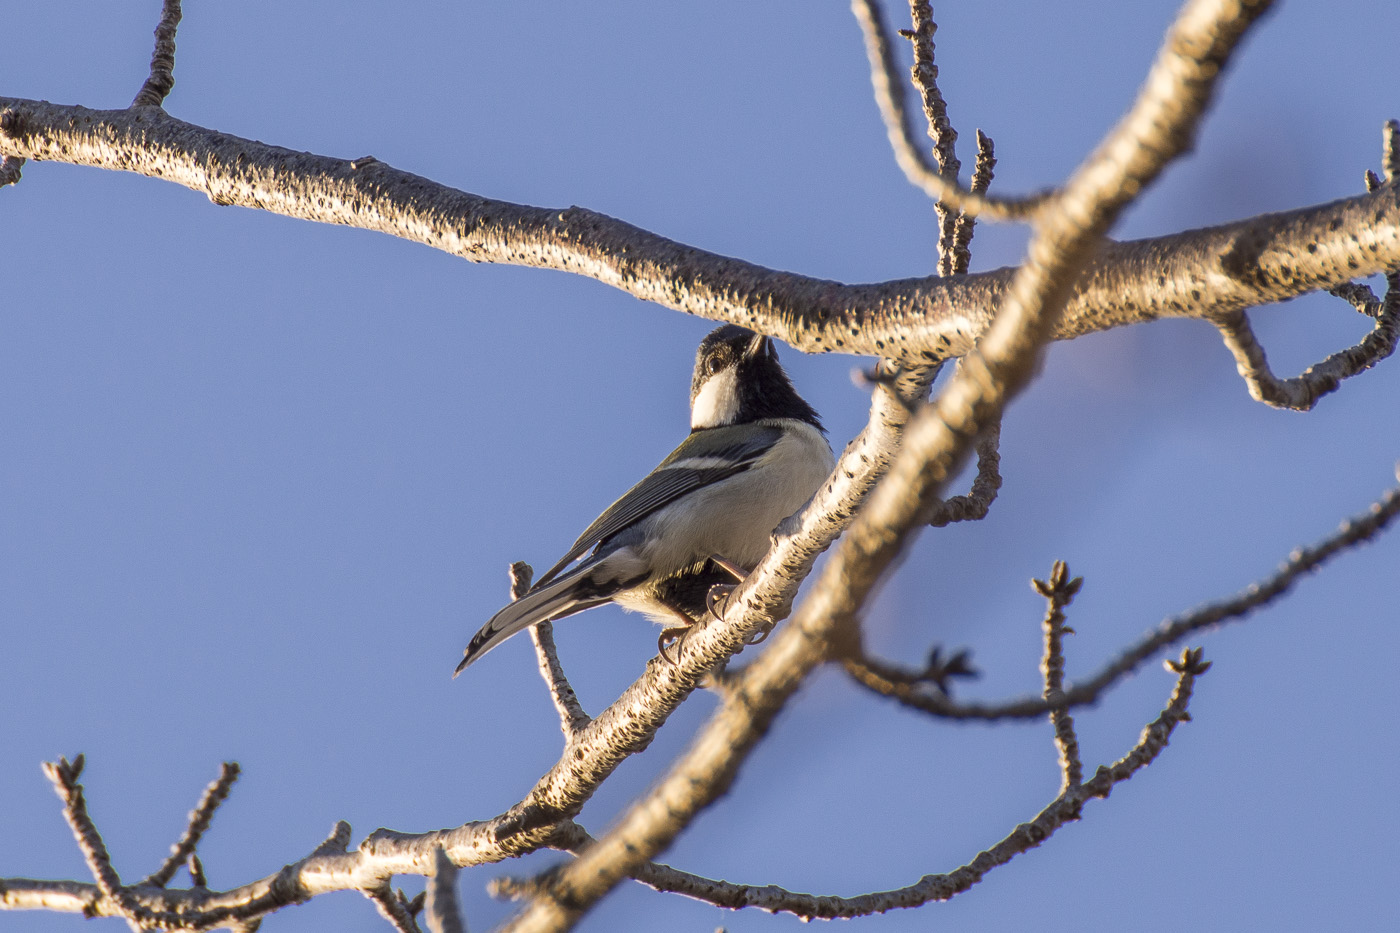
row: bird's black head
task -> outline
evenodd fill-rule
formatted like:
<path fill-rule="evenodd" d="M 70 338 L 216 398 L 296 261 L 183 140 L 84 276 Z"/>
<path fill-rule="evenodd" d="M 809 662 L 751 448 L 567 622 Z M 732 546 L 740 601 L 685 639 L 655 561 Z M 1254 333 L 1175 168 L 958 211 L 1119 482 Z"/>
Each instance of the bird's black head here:
<path fill-rule="evenodd" d="M 707 335 L 698 347 L 691 391 L 692 430 L 745 423 L 772 418 L 790 418 L 804 421 L 824 431 L 815 410 L 798 395 L 780 364 L 771 339 L 735 325 L 724 325 Z"/>

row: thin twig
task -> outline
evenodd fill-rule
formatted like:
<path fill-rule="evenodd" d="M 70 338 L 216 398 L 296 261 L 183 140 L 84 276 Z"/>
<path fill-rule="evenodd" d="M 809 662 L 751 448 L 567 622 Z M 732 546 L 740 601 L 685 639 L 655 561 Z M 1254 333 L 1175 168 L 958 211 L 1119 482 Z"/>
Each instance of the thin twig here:
<path fill-rule="evenodd" d="M 1001 487 L 999 444 L 1001 428 L 1001 419 L 997 418 L 986 426 L 979 435 L 976 444 L 978 461 L 977 472 L 968 494 L 937 501 L 931 507 L 928 524 L 934 527 L 944 527 L 955 522 L 976 521 L 985 518 Z"/>
<path fill-rule="evenodd" d="M 1392 354 L 1400 338 L 1400 276 L 1393 273 L 1387 276 L 1388 286 L 1385 297 L 1381 300 L 1373 328 L 1356 344 L 1329 356 L 1292 379 L 1280 379 L 1272 372 L 1264 350 L 1254 334 L 1247 312 L 1238 311 L 1213 321 L 1236 362 L 1237 370 L 1246 383 L 1251 397 L 1273 407 L 1304 411 L 1310 410 L 1322 397 L 1336 390 L 1344 380 L 1371 368 Z M 1344 289 L 1341 296 L 1355 304 L 1359 289 Z"/>
<path fill-rule="evenodd" d="M 1374 328 L 1355 345 L 1333 354 L 1293 379 L 1278 379 L 1269 366 L 1265 352 L 1255 336 L 1246 310 L 1238 310 L 1213 319 L 1253 398 L 1275 407 L 1307 411 L 1322 397 L 1336 390 L 1344 380 L 1372 367 L 1392 354 L 1400 338 L 1400 270 L 1391 269 L 1386 276 L 1387 288 L 1385 296 L 1378 300 L 1368 286 L 1350 281 L 1330 288 L 1330 293 L 1347 301 L 1359 311 L 1375 320 Z M 1382 173 L 1386 183 L 1393 184 L 1400 175 L 1400 122 L 1389 120 L 1383 127 Z M 1364 176 L 1368 193 L 1380 189 L 1381 181 L 1369 168 Z"/>
<path fill-rule="evenodd" d="M 78 781 L 85 764 L 85 757 L 81 753 L 71 762 L 61 757 L 57 763 L 43 762 L 43 769 L 63 802 L 63 812 L 102 897 L 111 902 L 134 929 L 138 929 L 152 915 L 136 901 L 122 884 L 99 832 L 87 811 L 82 785 Z"/>
<path fill-rule="evenodd" d="M 237 762 L 224 762 L 221 767 L 220 776 L 208 785 L 196 807 L 189 813 L 187 828 L 178 842 L 172 846 L 170 854 L 159 868 L 145 879 L 144 883 L 156 886 L 165 886 L 179 868 L 189 862 L 202 836 L 207 830 L 216 811 L 226 798 L 241 772 Z"/>
<path fill-rule="evenodd" d="M 1378 535 L 1400 514 L 1400 486 L 1386 491 L 1368 510 L 1343 522 L 1336 532 L 1310 547 L 1296 549 L 1276 572 L 1232 596 L 1167 620 L 1134 643 L 1088 679 L 1065 690 L 1063 708 L 1095 704 L 1106 691 L 1158 653 L 1191 635 L 1244 617 L 1283 596 L 1299 578 L 1323 565 L 1326 561 Z M 939 693 L 931 692 L 921 671 L 912 671 L 866 655 L 857 654 L 840 659 L 846 671 L 859 683 L 877 693 L 940 718 L 989 721 L 1035 718 L 1048 714 L 1053 707 L 1039 696 L 988 704 L 956 702 Z"/>
<path fill-rule="evenodd" d="M 879 0 L 851 0 L 852 11 L 862 29 L 875 98 L 896 162 L 909 181 L 933 199 L 963 212 L 1003 220 L 1029 218 L 1042 206 L 1053 192 L 1044 192 L 1023 198 L 993 198 L 960 188 L 955 177 L 945 177 L 915 141 L 916 136 L 904 100 L 904 83 L 899 77 L 888 29 Z"/>
<path fill-rule="evenodd" d="M 535 650 L 540 673 L 546 684 L 559 717 L 566 744 L 572 744 L 592 720 L 584 710 L 563 670 L 553 637 L 552 622 L 546 621 L 535 624 L 529 630 Z M 511 600 L 518 600 L 529 590 L 533 575 L 531 565 L 519 560 L 510 566 Z"/>
<path fill-rule="evenodd" d="M 1400 121 L 1392 119 L 1385 123 L 1383 133 L 1382 173 L 1386 183 L 1394 183 L 1400 179 Z"/>
<path fill-rule="evenodd" d="M 913 29 L 899 32 L 912 43 L 914 59 L 910 72 L 911 83 L 919 94 L 925 118 L 927 134 L 933 143 L 933 155 L 939 175 L 956 187 L 961 164 L 956 155 L 957 134 L 948 117 L 946 103 L 937 84 L 938 70 L 935 60 L 935 45 L 933 39 L 937 29 L 928 0 L 911 0 L 910 7 Z M 953 274 L 958 265 L 956 250 L 959 211 L 940 198 L 934 205 L 939 229 L 937 240 L 938 272 L 942 277 Z"/>
<path fill-rule="evenodd" d="M 1031 821 L 1019 825 L 996 844 L 950 873 L 923 876 L 918 882 L 902 888 L 849 897 L 792 892 L 776 885 L 749 885 L 710 879 L 648 860 L 633 871 L 632 878 L 661 892 L 677 893 L 728 909 L 752 907 L 766 911 L 790 913 L 804 920 L 863 917 L 895 909 L 914 908 L 933 901 L 945 901 L 977 884 L 992 870 L 1046 841 L 1061 827 L 1080 818 L 1086 800 L 1106 797 L 1115 785 L 1127 780 L 1161 754 L 1178 723 L 1190 720 L 1189 705 L 1195 679 L 1209 669 L 1198 648 L 1165 665 L 1178 676 L 1171 697 L 1159 716 L 1145 727 L 1136 745 L 1114 764 L 1099 767 L 1091 780 L 1067 787 Z M 491 883 L 490 892 L 496 896 L 516 898 L 538 896 L 547 885 L 539 879 L 498 878 Z M 561 836 L 559 848 L 578 854 L 596 842 L 580 828 Z"/>
<path fill-rule="evenodd" d="M 970 189 L 977 194 L 986 193 L 994 176 L 996 161 L 993 140 L 979 129 L 976 130 L 977 152 Z M 969 271 L 971 258 L 970 247 L 975 231 L 976 220 L 974 216 L 964 212 L 959 215 L 953 249 L 955 261 L 953 273 L 961 275 Z"/>
<path fill-rule="evenodd" d="M 393 890 L 386 882 L 376 887 L 363 889 L 362 893 L 374 903 L 379 913 L 392 924 L 398 933 L 422 933 L 410 908 L 410 903 L 404 896 L 401 890 Z"/>
<path fill-rule="evenodd" d="M 1064 703 L 1064 669 L 1063 636 L 1074 632 L 1066 623 L 1064 611 L 1082 586 L 1083 578 L 1070 578 L 1067 565 L 1062 561 L 1055 561 L 1049 580 L 1032 580 L 1033 588 L 1048 601 L 1047 612 L 1043 622 L 1045 645 L 1041 668 L 1044 684 L 1043 698 L 1050 707 L 1050 720 L 1054 729 L 1055 742 L 1059 755 L 1062 777 L 1061 794 L 1082 782 L 1083 770 L 1073 719 Z"/>
<path fill-rule="evenodd" d="M 180 0 L 163 0 L 161 16 L 155 31 L 155 44 L 150 64 L 149 76 L 132 102 L 132 107 L 161 107 L 174 85 L 173 69 L 174 65 L 176 31 L 182 16 Z"/>
<path fill-rule="evenodd" d="M 437 848 L 435 856 L 435 866 L 426 888 L 426 907 L 425 920 L 431 933 L 466 933 L 467 928 L 459 904 L 456 885 L 457 868 L 443 848 Z"/>

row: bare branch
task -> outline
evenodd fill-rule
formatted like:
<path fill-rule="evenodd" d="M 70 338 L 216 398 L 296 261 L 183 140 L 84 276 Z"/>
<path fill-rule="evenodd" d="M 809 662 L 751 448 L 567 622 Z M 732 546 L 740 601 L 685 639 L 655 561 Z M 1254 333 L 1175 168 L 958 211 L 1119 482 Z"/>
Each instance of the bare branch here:
<path fill-rule="evenodd" d="M 0 153 L 135 172 L 205 191 L 216 203 L 241 205 L 305 219 L 385 232 L 474 260 L 562 270 L 591 277 L 637 297 L 706 318 L 751 326 L 806 352 L 841 352 L 890 357 L 912 367 L 967 353 L 1005 302 L 1015 268 L 944 279 L 937 276 L 865 285 L 847 285 L 774 270 L 696 249 L 582 208 L 562 210 L 520 206 L 457 191 L 376 161 L 357 170 L 351 162 L 266 145 L 184 123 L 155 108 L 104 111 L 0 97 Z M 1057 340 L 1164 317 L 1211 318 L 1235 310 L 1293 297 L 1400 266 L 1400 186 L 1386 186 L 1375 192 L 1321 206 L 1136 242 L 1098 247 L 1076 282 L 1055 334 Z"/>
<path fill-rule="evenodd" d="M 948 117 L 946 104 L 937 85 L 938 68 L 935 62 L 933 37 L 937 29 L 927 0 L 911 0 L 910 5 L 913 29 L 900 33 L 913 44 L 914 63 L 910 71 L 911 82 L 919 93 L 926 121 L 927 133 L 933 144 L 933 155 L 939 174 L 956 187 L 961 164 L 956 155 L 957 134 Z M 959 265 L 956 249 L 959 211 L 942 199 L 934 204 L 939 228 L 937 240 L 939 275 L 946 276 L 953 274 Z"/>
<path fill-rule="evenodd" d="M 946 177 L 915 141 L 916 136 L 905 103 L 903 82 L 900 78 L 882 8 L 878 0 L 851 0 L 852 11 L 862 29 L 875 97 L 896 162 L 908 180 L 934 200 L 970 214 L 1005 220 L 1029 218 L 1040 208 L 1052 193 L 1044 192 L 1023 198 L 1010 199 L 986 197 L 980 192 L 966 190 L 957 185 L 956 172 Z"/>
<path fill-rule="evenodd" d="M 150 64 L 150 74 L 131 104 L 132 108 L 161 107 L 174 85 L 173 69 L 174 65 L 176 31 L 182 16 L 180 0 L 163 0 L 161 16 L 155 31 L 155 44 Z"/>
<path fill-rule="evenodd" d="M 1386 491 L 1367 511 L 1343 522 L 1336 532 L 1311 547 L 1296 549 L 1275 573 L 1255 583 L 1234 596 L 1169 619 L 1145 635 L 1091 677 L 1065 691 L 1063 708 L 1094 704 L 1109 689 L 1156 654 L 1191 635 L 1242 618 L 1282 597 L 1299 578 L 1323 565 L 1328 560 L 1380 534 L 1400 513 L 1400 486 Z M 910 671 L 861 654 L 841 659 L 850 676 L 868 689 L 935 716 L 952 719 L 993 721 L 1006 719 L 1039 718 L 1054 708 L 1042 698 L 1032 697 L 991 704 L 956 702 L 943 695 L 928 691 L 922 672 Z"/>
<path fill-rule="evenodd" d="M 434 872 L 430 877 L 426 893 L 426 922 L 431 933 L 466 933 L 467 928 L 461 913 L 456 886 L 457 868 L 443 849 L 439 848 L 436 855 Z"/>
<path fill-rule="evenodd" d="M 422 933 L 402 891 L 392 890 L 387 882 L 372 888 L 363 889 L 362 893 L 374 903 L 379 913 L 400 933 Z"/>
<path fill-rule="evenodd" d="M 976 130 L 977 152 L 971 186 L 971 191 L 981 194 L 987 191 L 993 178 L 996 164 L 993 141 L 980 130 Z M 958 219 L 953 250 L 955 261 L 953 272 L 957 274 L 965 274 L 969 271 L 971 258 L 970 247 L 974 235 L 976 221 L 974 216 L 962 212 Z"/>
<path fill-rule="evenodd" d="M 1386 183 L 1393 184 L 1400 180 L 1400 123 L 1393 119 L 1386 122 L 1383 129 L 1382 173 Z"/>
<path fill-rule="evenodd" d="M 1391 274 L 1385 298 L 1379 304 L 1373 329 L 1355 345 L 1333 354 L 1293 379 L 1279 379 L 1270 369 L 1265 352 L 1255 336 L 1246 312 L 1240 310 L 1213 321 L 1236 362 L 1237 370 L 1248 386 L 1251 397 L 1274 407 L 1305 411 L 1310 410 L 1320 398 L 1336 390 L 1344 380 L 1372 367 L 1392 354 L 1400 337 L 1400 275 Z M 1361 292 L 1362 285 L 1333 291 L 1355 304 L 1357 299 L 1364 301 L 1369 291 Z M 1358 306 L 1365 314 L 1366 306 Z"/>
<path fill-rule="evenodd" d="M 999 418 L 986 426 L 977 437 L 976 450 L 978 459 L 977 474 L 973 481 L 969 494 L 951 497 L 934 503 L 927 523 L 934 527 L 944 527 L 949 524 L 965 521 L 976 521 L 985 518 L 1002 485 L 1002 479 L 999 472 L 1000 460 L 999 449 L 1001 422 Z"/>
<path fill-rule="evenodd" d="M 44 762 L 43 769 L 64 804 L 64 815 L 102 896 L 116 905 L 127 920 L 134 923 L 144 915 L 144 911 L 129 895 L 112 865 L 105 845 L 87 811 L 82 786 L 78 781 L 84 767 L 84 756 L 80 754 L 71 763 L 64 757 L 56 763 Z"/>
<path fill-rule="evenodd" d="M 687 751 L 649 793 L 633 803 L 611 832 L 560 872 L 549 897 L 536 898 L 507 928 L 516 931 L 560 930 L 570 925 L 626 875 L 666 846 L 692 817 L 729 787 L 740 765 L 807 674 L 831 654 L 837 632 L 858 613 L 867 595 L 910 541 L 929 504 L 966 455 L 972 438 L 1025 386 L 1070 292 L 1069 286 L 1104 231 L 1131 197 L 1187 146 L 1230 52 L 1269 3 L 1239 5 L 1223 0 L 1195 0 L 1178 17 L 1136 103 L 1101 147 L 1077 170 L 1052 209 L 1039 214 L 1027 262 L 1018 272 L 995 322 L 937 400 L 918 414 L 904 434 L 904 446 L 832 555 L 810 594 L 769 648 L 746 669 L 740 682 Z"/>
<path fill-rule="evenodd" d="M 1082 585 L 1082 578 L 1070 578 L 1067 565 L 1062 561 L 1056 561 L 1048 580 L 1032 580 L 1033 586 L 1048 602 L 1047 613 L 1043 623 L 1045 646 L 1041 668 L 1044 681 L 1043 698 L 1050 707 L 1050 720 L 1053 725 L 1062 774 L 1061 794 L 1082 782 L 1083 769 L 1073 720 L 1064 703 L 1064 669 L 1063 636 L 1074 632 L 1065 622 L 1064 609 L 1070 604 Z"/>
<path fill-rule="evenodd" d="M 546 620 L 531 627 L 530 632 L 535 649 L 540 673 L 548 688 L 554 705 L 559 715 L 566 744 L 574 743 L 582 731 L 592 720 L 582 707 L 562 668 L 553 637 L 552 623 Z M 511 599 L 516 600 L 528 592 L 534 572 L 529 564 L 522 561 L 513 563 L 510 568 L 511 588 Z"/>
<path fill-rule="evenodd" d="M 650 861 L 637 866 L 631 877 L 661 892 L 677 893 L 729 909 L 752 907 L 770 912 L 787 912 L 804 920 L 848 918 L 873 915 L 895 909 L 914 908 L 933 901 L 945 901 L 977 884 L 992 870 L 1046 841 L 1061 827 L 1080 818 L 1086 800 L 1107 797 L 1113 786 L 1127 780 L 1161 753 L 1179 722 L 1190 721 L 1189 704 L 1195 679 L 1210 669 L 1197 648 L 1165 666 L 1178 675 L 1172 696 L 1160 715 L 1145 727 L 1138 743 L 1113 765 L 1100 766 L 1091 780 L 1064 788 L 1059 795 L 1030 822 L 1017 825 L 1006 837 L 962 866 L 947 874 L 927 875 L 914 884 L 897 889 L 849 897 L 792 892 L 776 885 L 750 885 L 714 880 Z M 492 883 L 492 894 L 509 897 L 537 896 L 543 884 L 535 879 L 498 879 Z M 596 842 L 580 829 L 564 838 L 559 848 L 581 855 Z"/>
<path fill-rule="evenodd" d="M 157 871 L 148 876 L 143 883 L 160 887 L 167 884 L 181 866 L 189 862 L 202 836 L 207 829 L 216 811 L 226 798 L 241 772 L 237 762 L 225 762 L 221 767 L 220 776 L 208 785 L 194 810 L 189 813 L 187 827 L 181 838 L 172 848 L 170 854 Z"/>

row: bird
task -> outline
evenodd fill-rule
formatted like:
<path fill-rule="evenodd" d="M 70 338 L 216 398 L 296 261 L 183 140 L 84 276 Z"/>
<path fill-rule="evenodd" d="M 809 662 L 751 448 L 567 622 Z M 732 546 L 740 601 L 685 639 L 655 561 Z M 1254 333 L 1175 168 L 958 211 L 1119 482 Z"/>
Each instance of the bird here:
<path fill-rule="evenodd" d="M 698 345 L 690 392 L 690 434 L 659 465 L 590 524 L 567 551 L 528 591 L 496 613 L 470 640 L 453 677 L 511 636 L 539 622 L 556 620 L 612 601 L 668 626 L 658 641 L 664 657 L 666 644 L 715 611 L 716 589 L 742 580 L 764 556 L 776 527 L 806 504 L 834 469 L 834 458 L 818 413 L 795 389 L 779 361 L 773 339 L 733 324 L 714 329 Z"/>

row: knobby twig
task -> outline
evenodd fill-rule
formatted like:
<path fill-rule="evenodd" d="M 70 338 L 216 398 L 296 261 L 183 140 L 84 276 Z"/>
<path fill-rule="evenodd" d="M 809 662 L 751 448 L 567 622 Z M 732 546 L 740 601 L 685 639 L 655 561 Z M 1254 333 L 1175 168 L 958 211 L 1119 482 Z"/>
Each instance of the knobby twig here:
<path fill-rule="evenodd" d="M 878 0 L 851 0 L 852 11 L 862 29 L 875 98 L 896 162 L 908 180 L 934 200 L 966 213 L 1005 220 L 1031 218 L 1054 192 L 1044 192 L 1023 198 L 996 198 L 960 188 L 955 176 L 945 176 L 915 141 L 916 136 L 905 103 L 903 82 L 900 78 L 882 8 Z"/>
<path fill-rule="evenodd" d="M 946 103 L 937 85 L 938 68 L 935 62 L 935 46 L 933 40 L 937 27 L 927 0 L 911 0 L 910 7 L 913 29 L 899 33 L 911 42 L 914 54 L 914 63 L 910 70 L 910 79 L 921 99 L 928 137 L 933 141 L 933 154 L 939 175 L 956 187 L 961 164 L 956 155 L 957 134 L 948 117 Z M 956 247 L 959 210 L 941 199 L 935 203 L 935 212 L 938 219 L 938 273 L 942 276 L 952 275 L 958 266 Z"/>
<path fill-rule="evenodd" d="M 182 16 L 180 0 L 163 0 L 161 17 L 155 31 L 155 44 L 150 64 L 149 76 L 132 102 L 131 107 L 161 107 L 174 85 L 173 69 L 174 65 L 176 31 Z"/>
<path fill-rule="evenodd" d="M 121 883 L 101 836 L 87 811 L 82 784 L 77 783 L 85 764 L 84 756 L 80 754 L 71 762 L 61 757 L 57 763 L 45 762 L 43 768 L 63 803 L 63 812 L 96 884 L 97 890 L 134 929 L 165 918 L 143 907 Z"/>
<path fill-rule="evenodd" d="M 977 152 L 971 186 L 971 190 L 976 193 L 986 193 L 993 179 L 996 162 L 993 140 L 978 129 L 976 132 Z M 964 212 L 959 215 L 953 245 L 954 264 L 953 273 L 958 274 L 966 274 L 970 267 L 970 246 L 974 235 L 976 222 L 975 217 Z"/>
<path fill-rule="evenodd" d="M 1073 720 L 1064 703 L 1064 667 L 1063 636 L 1074 632 L 1066 623 L 1064 611 L 1082 586 L 1082 577 L 1070 578 L 1067 565 L 1062 561 L 1056 561 L 1048 580 L 1032 580 L 1034 589 L 1047 600 L 1048 606 L 1043 625 L 1045 645 L 1041 667 L 1044 684 L 1043 698 L 1050 707 L 1050 720 L 1053 726 L 1062 774 L 1061 794 L 1081 783 L 1083 771 Z"/>
<path fill-rule="evenodd" d="M 145 879 L 143 883 L 159 887 L 165 886 L 182 865 L 191 864 L 191 875 L 197 862 L 191 862 L 202 835 L 206 832 L 215 813 L 227 797 L 240 774 L 240 766 L 235 762 L 224 762 L 219 777 L 208 785 L 196 807 L 189 813 L 187 827 L 183 835 L 171 849 L 170 854 L 159 868 Z"/>
<path fill-rule="evenodd" d="M 422 909 L 422 894 L 411 900 L 407 898 L 402 890 L 392 890 L 387 882 L 383 884 L 361 890 L 363 894 L 374 903 L 379 913 L 400 933 L 422 933 L 416 921 L 416 913 Z"/>
<path fill-rule="evenodd" d="M 1322 397 L 1336 390 L 1344 380 L 1374 366 L 1392 354 L 1400 337 L 1400 263 L 1386 272 L 1387 290 L 1383 299 L 1377 300 L 1368 286 L 1348 281 L 1329 289 L 1330 293 L 1349 302 L 1360 312 L 1376 320 L 1373 329 L 1355 345 L 1333 354 L 1295 378 L 1279 380 L 1270 368 L 1264 351 L 1253 332 L 1247 312 L 1242 309 L 1217 317 L 1213 322 L 1236 361 L 1237 369 L 1254 399 L 1279 408 L 1307 411 Z M 1392 120 L 1385 124 L 1383 134 L 1382 169 L 1386 184 L 1394 184 L 1400 174 L 1400 123 Z M 1381 188 L 1382 181 L 1368 169 L 1364 176 L 1368 193 Z"/>
<path fill-rule="evenodd" d="M 1383 145 L 1382 164 L 1383 176 L 1386 183 L 1393 184 L 1400 180 L 1400 122 L 1393 119 L 1386 122 L 1383 129 Z"/>
<path fill-rule="evenodd" d="M 1294 378 L 1280 379 L 1271 371 L 1264 350 L 1256 338 L 1246 312 L 1239 311 L 1213 321 L 1236 362 L 1237 370 L 1246 383 L 1252 398 L 1274 407 L 1307 412 L 1323 397 L 1338 389 L 1343 381 L 1374 366 L 1391 355 L 1400 339 L 1400 274 L 1392 273 L 1387 276 L 1388 287 L 1384 297 L 1378 304 L 1373 328 L 1356 344 L 1329 356 Z M 1368 307 L 1362 285 L 1332 290 L 1352 303 L 1363 302 L 1359 309 L 1365 313 Z"/>
<path fill-rule="evenodd" d="M 1097 703 L 1104 693 L 1152 657 L 1189 636 L 1244 617 L 1284 596 L 1296 581 L 1334 557 L 1368 541 L 1385 530 L 1400 512 L 1400 486 L 1387 491 L 1365 511 L 1342 522 L 1337 531 L 1312 546 L 1295 550 L 1277 571 L 1233 596 L 1168 619 L 1136 641 L 1094 675 L 1066 691 L 1061 706 L 1069 708 Z M 846 670 L 857 682 L 877 693 L 940 718 L 990 721 L 1041 717 L 1055 708 L 1042 697 L 1026 698 L 990 704 L 956 702 L 939 693 L 929 692 L 923 672 L 910 670 L 861 654 L 841 659 Z"/>
<path fill-rule="evenodd" d="M 944 527 L 955 522 L 976 521 L 985 518 L 1002 485 L 1002 478 L 999 472 L 1000 461 L 999 448 L 1001 421 L 999 417 L 987 425 L 979 434 L 976 442 L 977 462 L 977 474 L 972 483 L 969 493 L 934 502 L 931 509 L 928 524 L 934 527 Z"/>
<path fill-rule="evenodd" d="M 584 710 L 565 674 L 559 660 L 551 622 L 545 621 L 530 627 L 531 638 L 535 648 L 539 671 L 547 686 L 553 703 L 559 715 L 566 745 L 574 743 L 584 729 L 592 720 Z M 520 561 L 511 564 L 510 571 L 512 601 L 521 598 L 530 588 L 534 571 L 528 563 Z"/>
<path fill-rule="evenodd" d="M 431 933 L 466 933 L 466 925 L 463 919 L 458 899 L 456 886 L 457 868 L 443 849 L 439 847 L 436 851 L 434 870 L 429 879 L 426 891 L 426 922 Z"/>
<path fill-rule="evenodd" d="M 1089 781 L 1063 787 L 1058 796 L 1029 822 L 1018 825 L 999 842 L 952 872 L 925 876 L 916 883 L 896 889 L 848 897 L 793 892 L 776 885 L 750 885 L 714 880 L 650 861 L 638 865 L 631 877 L 659 891 L 681 894 L 727 909 L 756 908 L 766 911 L 790 913 L 803 920 L 853 918 L 947 900 L 979 883 L 989 872 L 1048 840 L 1062 826 L 1081 819 L 1084 804 L 1092 798 L 1106 798 L 1114 786 L 1127 780 L 1154 760 L 1166 746 L 1178 723 L 1190 720 L 1189 706 L 1195 680 L 1209 669 L 1199 649 L 1192 649 L 1164 665 L 1178 676 L 1171 697 L 1159 716 L 1145 727 L 1136 745 L 1112 765 L 1100 766 Z M 494 879 L 490 889 L 493 896 L 534 898 L 549 886 L 548 879 Z M 597 843 L 580 828 L 562 838 L 560 847 L 579 856 Z"/>

